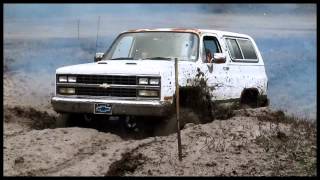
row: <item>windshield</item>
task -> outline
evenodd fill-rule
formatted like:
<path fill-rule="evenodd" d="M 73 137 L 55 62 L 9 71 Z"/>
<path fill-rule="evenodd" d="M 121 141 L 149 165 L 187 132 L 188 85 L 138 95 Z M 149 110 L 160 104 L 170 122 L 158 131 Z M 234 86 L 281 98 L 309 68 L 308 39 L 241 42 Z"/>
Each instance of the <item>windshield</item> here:
<path fill-rule="evenodd" d="M 141 32 L 137 33 L 125 33 L 119 36 L 109 51 L 106 55 L 104 59 L 113 60 L 129 60 L 127 59 L 136 60 L 170 60 L 176 58 L 180 60 L 196 61 L 198 54 L 198 44 L 199 40 L 197 35 L 192 33 L 168 32 Z"/>

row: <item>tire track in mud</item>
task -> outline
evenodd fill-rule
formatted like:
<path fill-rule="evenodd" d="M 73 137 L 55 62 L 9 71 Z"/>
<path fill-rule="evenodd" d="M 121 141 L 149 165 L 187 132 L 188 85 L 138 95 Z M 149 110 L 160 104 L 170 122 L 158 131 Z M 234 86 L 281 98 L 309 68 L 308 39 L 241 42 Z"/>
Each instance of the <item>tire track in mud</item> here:
<path fill-rule="evenodd" d="M 32 131 L 25 135 L 25 137 L 21 136 L 16 136 L 17 139 L 13 139 L 6 142 L 8 148 L 13 143 L 18 145 L 13 146 L 13 151 L 5 153 L 6 157 L 8 157 L 5 170 L 5 174 L 10 172 L 10 175 L 21 176 L 46 176 L 54 174 L 81 163 L 85 160 L 95 155 L 100 151 L 109 151 L 108 146 L 113 146 L 122 141 L 122 139 L 118 136 L 106 133 L 101 133 L 94 130 L 88 130 L 89 132 L 82 137 L 78 137 L 87 129 L 81 128 L 64 128 L 62 129 L 43 130 L 37 131 Z M 67 134 L 74 133 L 69 137 L 63 137 L 63 134 Z M 23 140 L 18 142 L 15 140 L 24 139 L 30 137 L 27 141 Z M 54 134 L 58 136 L 50 139 L 47 138 L 52 136 Z M 92 136 L 89 138 L 82 138 L 86 136 Z M 38 156 L 44 157 L 46 158 L 38 158 Z M 42 163 L 44 165 L 37 166 Z M 69 176 L 74 174 L 66 174 Z M 21 155 L 16 156 L 17 153 Z M 76 140 L 71 140 L 76 138 Z M 24 144 L 19 145 L 20 143 Z M 42 149 L 44 150 L 37 150 Z"/>
<path fill-rule="evenodd" d="M 132 173 L 141 165 L 148 159 L 147 157 L 140 153 L 139 152 L 136 156 L 135 154 L 138 149 L 148 146 L 153 143 L 157 142 L 155 138 L 154 140 L 141 144 L 138 145 L 138 146 L 127 152 L 122 153 L 121 159 L 116 161 L 111 164 L 110 165 L 108 170 L 105 174 L 105 176 L 124 176 L 126 171 L 130 171 Z"/>
<path fill-rule="evenodd" d="M 27 172 L 28 175 L 35 176 L 47 176 L 51 174 L 54 174 L 61 171 L 62 170 L 71 167 L 80 162 L 88 158 L 93 155 L 99 151 L 99 145 L 93 145 L 93 146 L 81 149 L 80 150 L 81 152 L 76 153 L 73 158 L 69 160 L 67 160 L 56 165 L 56 167 L 52 168 L 45 169 L 41 169 Z M 22 175 L 24 174 L 19 174 Z"/>
<path fill-rule="evenodd" d="M 51 165 L 45 168 L 41 167 L 37 169 L 35 168 L 25 167 L 24 161 L 30 159 L 29 157 L 20 156 L 23 158 L 15 158 L 11 160 L 20 159 L 23 161 L 17 161 L 17 163 L 14 162 L 13 167 L 15 172 L 11 172 L 16 175 L 21 176 L 43 176 L 59 174 L 61 172 L 66 169 L 71 169 L 84 161 L 94 158 L 97 154 L 101 154 L 107 158 L 112 167 L 117 167 L 111 164 L 117 164 L 116 162 L 122 161 L 128 154 L 132 154 L 135 150 L 141 146 L 140 143 L 145 143 L 138 141 L 137 148 L 131 147 L 126 147 L 128 142 L 134 141 L 134 139 L 128 138 L 122 138 L 123 143 L 119 142 L 114 143 L 102 143 L 96 140 L 94 135 L 90 141 L 92 142 L 91 146 L 79 149 L 75 149 L 79 152 L 73 155 L 72 159 L 68 159 L 57 164 Z M 41 111 L 32 107 L 27 107 L 13 106 L 11 107 L 5 107 L 4 112 L 5 110 L 6 118 L 5 116 L 6 125 L 19 125 L 23 124 L 24 127 L 21 126 L 21 131 L 17 132 L 13 131 L 9 131 L 8 134 L 4 133 L 4 137 L 8 143 L 14 141 L 9 139 L 14 138 L 18 138 L 24 136 L 28 136 L 32 134 L 35 130 L 40 130 L 40 131 L 49 129 L 56 130 L 54 125 L 57 117 L 48 113 L 44 111 Z M 103 173 L 100 174 L 104 175 L 107 174 L 108 169 L 102 168 Z M 112 158 L 120 153 L 121 153 L 117 159 Z M 108 133 L 98 132 L 108 136 Z M 66 171 L 66 175 L 73 175 L 71 172 L 70 174 Z M 36 139 L 39 137 L 34 137 L 32 138 Z M 116 146 L 116 148 L 112 148 L 112 146 Z M 11 128 L 12 130 L 17 128 Z M 129 150 L 133 148 L 133 150 Z"/>
<path fill-rule="evenodd" d="M 81 144 L 84 144 L 92 140 L 95 141 L 89 146 L 74 150 L 78 152 L 72 156 L 72 158 L 47 167 L 33 170 L 22 169 L 23 172 L 16 172 L 16 176 L 79 176 L 96 176 L 123 175 L 128 169 L 128 164 L 127 159 L 134 160 L 132 172 L 136 168 L 134 164 L 139 161 L 143 160 L 143 156 L 139 154 L 139 158 L 133 154 L 140 148 L 147 146 L 156 141 L 152 138 L 145 139 L 136 141 L 135 140 L 121 141 L 112 142 L 100 141 L 107 133 L 102 133 L 100 137 L 94 136 L 89 140 Z M 82 146 L 80 144 L 76 146 Z M 98 140 L 94 139 L 98 138 Z M 91 164 L 90 166 L 87 164 Z"/>
<path fill-rule="evenodd" d="M 88 156 L 80 161 L 73 161 L 79 163 L 75 163 L 65 168 L 59 168 L 60 170 L 56 169 L 56 171 L 48 173 L 47 175 L 54 176 L 104 176 L 118 167 L 119 162 L 123 162 L 126 157 L 137 149 L 153 142 L 155 140 L 148 139 L 141 141 L 129 141 L 117 142 L 109 144 L 105 149 L 101 149 L 97 151 L 93 154 Z M 86 165 L 91 164 L 91 167 Z"/>

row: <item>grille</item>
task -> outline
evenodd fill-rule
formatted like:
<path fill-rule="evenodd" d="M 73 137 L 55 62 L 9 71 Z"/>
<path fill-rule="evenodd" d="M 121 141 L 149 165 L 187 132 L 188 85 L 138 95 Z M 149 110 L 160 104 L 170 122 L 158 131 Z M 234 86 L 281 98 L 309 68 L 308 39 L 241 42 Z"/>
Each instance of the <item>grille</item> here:
<path fill-rule="evenodd" d="M 76 87 L 75 91 L 77 95 L 82 95 L 99 96 L 107 96 L 124 97 L 136 97 L 136 95 L 137 89 L 116 88 L 109 88 L 107 89 L 95 87 Z"/>
<path fill-rule="evenodd" d="M 136 77 L 137 76 L 125 76 L 107 75 L 77 75 L 77 83 L 95 84 L 99 84 L 106 83 L 111 84 L 130 85 L 136 85 L 137 82 Z"/>

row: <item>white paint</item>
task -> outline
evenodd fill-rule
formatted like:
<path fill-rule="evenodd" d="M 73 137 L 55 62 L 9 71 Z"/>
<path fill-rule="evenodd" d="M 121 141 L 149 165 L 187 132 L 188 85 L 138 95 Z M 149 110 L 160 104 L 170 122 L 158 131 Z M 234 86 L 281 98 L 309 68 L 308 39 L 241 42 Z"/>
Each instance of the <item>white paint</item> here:
<path fill-rule="evenodd" d="M 240 98 L 242 91 L 246 88 L 255 88 L 259 90 L 260 95 L 266 95 L 267 91 L 267 78 L 262 57 L 253 39 L 247 35 L 223 31 L 219 31 L 203 29 L 191 29 L 187 30 L 180 30 L 178 31 L 193 32 L 198 34 L 200 38 L 199 55 L 197 60 L 193 61 L 179 61 L 179 82 L 180 86 L 186 86 L 188 80 L 196 78 L 197 70 L 198 67 L 208 80 L 207 82 L 210 87 L 214 87 L 214 90 L 212 90 L 213 100 L 223 100 Z M 56 74 L 84 74 L 105 75 L 109 74 L 134 75 L 144 75 L 161 76 L 161 101 L 163 101 L 165 96 L 173 96 L 175 91 L 174 65 L 174 61 L 162 60 L 106 60 L 105 63 L 90 63 L 63 67 L 56 70 Z M 230 57 L 225 41 L 224 36 L 232 36 L 246 38 L 251 40 L 258 56 L 258 63 L 233 62 Z M 222 49 L 222 53 L 226 55 L 226 62 L 221 64 L 213 64 L 203 63 L 202 57 L 203 57 L 202 51 L 203 45 L 202 43 L 204 35 L 215 36 L 218 40 Z M 146 31 L 171 31 L 173 30 L 168 28 L 166 29 L 149 29 L 137 30 L 141 32 Z M 128 63 L 136 63 L 134 64 L 126 64 Z"/>

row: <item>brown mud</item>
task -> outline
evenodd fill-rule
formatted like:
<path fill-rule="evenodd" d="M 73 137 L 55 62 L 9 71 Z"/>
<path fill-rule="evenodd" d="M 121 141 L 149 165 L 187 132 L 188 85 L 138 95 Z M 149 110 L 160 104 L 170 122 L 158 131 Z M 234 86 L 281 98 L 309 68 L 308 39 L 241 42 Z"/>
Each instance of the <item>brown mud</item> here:
<path fill-rule="evenodd" d="M 102 117 L 99 121 L 87 122 L 77 118 L 74 124 L 65 125 L 58 123 L 61 117 L 50 108 L 49 104 L 42 106 L 39 102 L 50 97 L 45 95 L 24 99 L 28 94 L 24 96 L 23 92 L 28 88 L 17 89 L 16 87 L 23 85 L 23 81 L 9 80 L 13 77 L 4 76 L 4 133 L 3 152 L 4 176 L 316 176 L 316 163 L 317 159 L 316 152 L 316 123 L 294 117 L 288 116 L 281 111 L 273 111 L 267 107 L 251 109 L 229 109 L 212 112 L 212 119 L 203 121 L 201 113 L 205 106 L 193 111 L 184 106 L 181 110 L 181 119 L 186 123 L 181 128 L 182 147 L 183 161 L 178 161 L 176 127 L 174 115 L 169 130 L 157 125 L 153 119 L 149 118 L 143 119 L 152 123 L 146 126 L 156 125 L 159 134 L 147 132 L 129 132 L 122 128 L 120 121 L 105 121 Z"/>

